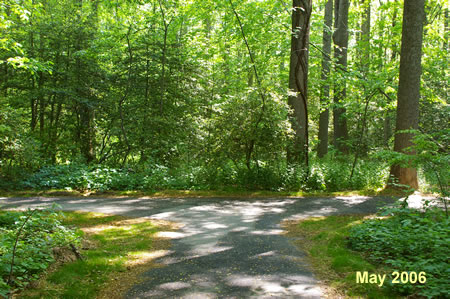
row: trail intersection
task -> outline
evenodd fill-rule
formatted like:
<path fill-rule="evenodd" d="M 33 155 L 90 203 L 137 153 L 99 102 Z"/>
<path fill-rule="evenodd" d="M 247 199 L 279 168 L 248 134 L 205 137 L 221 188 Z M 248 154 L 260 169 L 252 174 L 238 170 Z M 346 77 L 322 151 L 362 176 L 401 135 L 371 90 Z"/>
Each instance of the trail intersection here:
<path fill-rule="evenodd" d="M 374 213 L 377 207 L 394 202 L 393 198 L 353 196 L 349 197 L 319 198 L 260 198 L 256 199 L 202 198 L 47 198 L 40 197 L 26 198 L 0 198 L 2 208 L 24 208 L 49 205 L 57 203 L 65 210 L 90 211 L 122 215 L 132 217 L 146 217 L 180 222 L 184 226 L 177 232 L 160 232 L 164 236 L 172 238 L 173 244 L 170 253 L 156 261 L 166 266 L 150 270 L 143 274 L 143 281 L 131 288 L 124 297 L 129 298 L 317 298 L 321 298 L 322 292 L 306 261 L 304 253 L 299 251 L 282 232 L 281 221 L 325 215 Z"/>

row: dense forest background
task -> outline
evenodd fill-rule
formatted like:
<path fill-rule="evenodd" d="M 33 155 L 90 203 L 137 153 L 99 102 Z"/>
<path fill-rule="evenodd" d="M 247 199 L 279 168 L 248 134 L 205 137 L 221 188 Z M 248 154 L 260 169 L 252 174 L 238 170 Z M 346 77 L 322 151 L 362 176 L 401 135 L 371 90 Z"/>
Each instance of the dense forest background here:
<path fill-rule="evenodd" d="M 393 152 L 402 32 L 403 1 L 330 1 L 293 1 L 295 5 L 285 0 L 192 0 L 188 1 L 166 0 L 90 0 L 0 0 L 0 188 L 156 189 L 209 189 L 236 188 L 282 190 L 318 190 L 373 189 L 382 188 L 388 180 L 390 165 L 404 159 Z M 423 23 L 422 65 L 418 127 L 414 130 L 416 160 L 406 162 L 419 168 L 419 179 L 424 189 L 448 185 L 449 110 L 448 105 L 448 3 L 440 0 L 425 1 L 425 19 Z M 298 65 L 303 69 L 303 85 L 293 89 L 290 74 Z M 298 21 L 308 25 L 309 33 L 295 24 L 297 14 L 302 11 L 295 3 L 306 2 L 308 19 L 298 14 Z M 297 51 L 308 53 L 293 67 L 292 54 Z M 302 114 L 297 114 L 295 99 L 304 94 Z M 293 43 L 297 33 L 304 36 L 303 47 L 296 49 Z"/>

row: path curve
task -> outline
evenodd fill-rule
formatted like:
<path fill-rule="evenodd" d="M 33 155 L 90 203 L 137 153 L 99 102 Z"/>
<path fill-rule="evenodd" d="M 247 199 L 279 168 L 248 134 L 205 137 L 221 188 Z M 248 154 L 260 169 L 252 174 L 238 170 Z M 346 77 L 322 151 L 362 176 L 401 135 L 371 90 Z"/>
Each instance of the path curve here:
<path fill-rule="evenodd" d="M 322 292 L 305 259 L 305 254 L 297 249 L 286 236 L 281 235 L 280 223 L 284 220 L 299 219 L 314 216 L 344 214 L 361 214 L 374 213 L 377 207 L 394 202 L 394 198 L 354 196 L 350 197 L 318 198 L 266 198 L 262 199 L 198 198 L 54 198 L 33 197 L 29 198 L 8 198 L 0 197 L 0 208 L 24 208 L 50 205 L 57 202 L 64 210 L 75 210 L 117 214 L 132 217 L 146 217 L 174 221 L 185 225 L 177 232 L 162 232 L 165 236 L 173 238 L 173 245 L 169 254 L 156 261 L 166 266 L 143 273 L 143 281 L 130 289 L 125 298 L 322 298 Z"/>

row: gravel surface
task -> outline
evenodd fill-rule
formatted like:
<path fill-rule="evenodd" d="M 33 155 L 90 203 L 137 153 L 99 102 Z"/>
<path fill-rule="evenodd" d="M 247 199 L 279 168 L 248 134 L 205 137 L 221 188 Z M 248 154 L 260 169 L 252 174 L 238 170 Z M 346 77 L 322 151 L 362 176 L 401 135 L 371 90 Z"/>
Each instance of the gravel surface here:
<path fill-rule="evenodd" d="M 198 198 L 69 198 L 65 197 L 59 198 L 0 198 L 0 207 L 5 208 L 23 208 L 50 205 L 57 202 L 64 210 L 78 210 L 117 214 L 133 217 L 147 217 L 178 222 L 184 225 L 178 232 L 160 232 L 162 236 L 172 238 L 173 245 L 169 253 L 156 261 L 166 266 L 150 270 L 143 275 L 143 280 L 128 291 L 125 298 L 322 298 L 322 292 L 305 259 L 305 254 L 292 245 L 289 239 L 281 234 L 280 222 L 314 216 L 344 214 L 361 214 L 374 213 L 377 207 L 394 202 L 393 198 L 354 196 L 350 197 L 318 198 L 266 198 L 262 199 Z"/>

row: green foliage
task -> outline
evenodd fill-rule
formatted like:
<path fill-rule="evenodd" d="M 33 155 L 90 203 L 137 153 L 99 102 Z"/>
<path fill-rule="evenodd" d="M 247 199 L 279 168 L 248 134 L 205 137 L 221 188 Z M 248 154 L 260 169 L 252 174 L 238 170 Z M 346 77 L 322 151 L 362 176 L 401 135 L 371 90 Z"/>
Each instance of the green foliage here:
<path fill-rule="evenodd" d="M 381 215 L 389 215 L 389 218 L 379 218 L 367 220 L 351 229 L 349 239 L 349 245 L 352 249 L 363 252 L 370 261 L 387 265 L 391 269 L 401 272 L 426 272 L 426 284 L 394 284 L 390 283 L 390 287 L 403 294 L 417 294 L 430 298 L 445 297 L 450 291 L 450 285 L 448 281 L 449 273 L 448 253 L 450 249 L 449 218 L 439 209 L 428 209 L 424 212 L 413 209 L 403 208 L 391 208 L 384 211 Z"/>
<path fill-rule="evenodd" d="M 151 221 L 133 221 L 121 216 L 95 213 L 65 212 L 64 225 L 74 225 L 81 228 L 95 228 L 93 233 L 88 233 L 83 237 L 89 240 L 88 244 L 96 244 L 88 247 L 90 249 L 82 252 L 84 259 L 70 263 L 66 263 L 58 267 L 43 279 L 40 281 L 43 287 L 26 289 L 22 291 L 21 296 L 25 298 L 96 298 L 102 290 L 110 281 L 112 277 L 120 281 L 123 279 L 130 283 L 137 280 L 139 271 L 135 271 L 134 267 L 142 267 L 144 263 L 149 266 L 148 256 L 156 250 L 166 249 L 169 245 L 165 243 L 154 246 L 156 240 L 154 236 L 161 228 Z M 112 288 L 116 287 L 117 283 L 112 281 Z"/>
<path fill-rule="evenodd" d="M 338 215 L 340 216 L 316 217 L 312 217 L 301 221 L 293 227 L 288 227 L 288 235 L 300 239 L 294 243 L 308 253 L 308 257 L 313 265 L 312 269 L 317 276 L 325 281 L 327 285 L 332 291 L 336 290 L 336 296 L 341 295 L 346 298 L 351 298 L 355 297 L 362 298 L 397 298 L 390 289 L 380 289 L 377 285 L 356 283 L 356 271 L 368 271 L 371 273 L 384 274 L 386 270 L 367 261 L 362 255 L 348 248 L 347 243 L 350 228 L 360 223 L 366 217 L 363 215 Z"/>
<path fill-rule="evenodd" d="M 308 106 L 310 152 L 317 143 L 319 113 L 324 109 L 345 108 L 349 131 L 349 149 L 361 159 L 351 180 L 349 170 L 350 160 L 335 160 L 334 155 L 320 162 L 311 154 L 311 166 L 309 170 L 299 166 L 286 166 L 286 150 L 294 140 L 287 106 L 291 30 L 290 5 L 282 1 L 233 1 L 254 58 L 253 67 L 238 24 L 228 1 L 195 0 L 191 1 L 114 1 L 43 0 L 25 1 L 4 0 L 0 4 L 0 189 L 20 187 L 17 182 L 26 180 L 25 186 L 35 188 L 62 188 L 107 190 L 147 189 L 206 189 L 221 188 L 285 190 L 333 190 L 379 188 L 386 169 L 369 159 L 373 153 L 391 146 L 399 65 L 402 2 L 394 1 L 371 5 L 370 38 L 361 38 L 360 32 L 366 4 L 357 2 L 350 4 L 348 66 L 345 72 L 331 64 L 329 79 L 321 78 L 323 11 L 325 1 L 316 2 L 312 11 L 309 55 Z M 447 54 L 444 1 L 434 0 L 426 5 L 430 15 L 425 27 L 420 128 L 430 136 L 448 136 L 448 132 L 438 133 L 435 128 L 445 127 L 448 122 L 447 91 L 446 87 Z M 429 190 L 439 185 L 436 169 L 444 187 L 447 169 L 441 167 L 448 159 L 436 166 L 422 166 Z M 340 103 L 331 103 L 336 87 L 347 81 L 347 95 Z M 320 91 L 326 82 L 332 91 L 326 105 L 320 99 Z M 136 169 L 131 173 L 122 169 Z M 259 83 L 254 72 L 257 68 Z"/>
<path fill-rule="evenodd" d="M 427 134 L 415 131 L 414 144 L 413 149 L 417 152 L 414 163 L 419 167 L 422 167 L 426 179 L 429 184 L 429 190 L 440 194 L 443 200 L 449 197 L 450 193 L 449 191 L 450 181 L 450 155 L 447 149 L 450 142 L 450 129 L 446 128 L 438 131 L 433 134 Z"/>
<path fill-rule="evenodd" d="M 422 170 L 425 179 L 427 184 L 422 189 L 439 194 L 441 200 L 448 214 L 448 203 L 450 180 L 450 156 L 448 151 L 450 131 L 447 127 L 432 134 L 428 134 L 417 130 L 410 130 L 400 131 L 403 133 L 414 134 L 413 139 L 413 145 L 406 149 L 405 153 L 401 153 L 393 151 L 381 151 L 375 155 L 383 160 L 387 161 L 391 165 L 396 164 L 405 167 L 414 167 Z M 409 154 L 413 151 L 414 155 Z"/>
<path fill-rule="evenodd" d="M 39 210 L 23 212 L 0 212 L 0 295 L 5 296 L 11 290 L 25 287 L 30 281 L 38 278 L 39 273 L 46 269 L 53 260 L 52 249 L 56 247 L 63 247 L 69 244 L 78 245 L 80 241 L 80 233 L 62 225 L 62 219 L 63 215 L 53 209 L 47 209 L 45 210 Z M 13 254 L 14 260 L 11 285 L 6 284 L 9 278 Z M 18 239 L 16 251 L 13 251 L 16 239 Z M 20 232 L 20 230 L 23 224 L 23 228 Z"/>
<path fill-rule="evenodd" d="M 356 167 L 355 173 L 350 180 L 351 168 L 351 162 L 349 158 L 340 156 L 334 156 L 330 154 L 324 159 L 312 161 L 309 176 L 307 176 L 306 170 L 300 166 L 287 169 L 284 183 L 284 187 L 288 190 L 325 191 L 360 190 L 366 189 L 375 190 L 383 187 L 388 174 L 388 169 L 386 164 L 378 161 L 369 159 L 360 161 Z"/>
<path fill-rule="evenodd" d="M 387 169 L 385 164 L 368 160 L 359 162 L 353 179 L 349 180 L 351 168 L 349 161 L 344 158 L 341 160 L 331 157 L 313 162 L 309 175 L 303 165 L 287 165 L 272 163 L 264 163 L 260 161 L 248 170 L 244 164 L 232 163 L 221 165 L 185 166 L 171 169 L 162 165 L 149 163 L 139 168 L 118 169 L 101 166 L 78 164 L 69 164 L 44 167 L 20 183 L 17 188 L 46 189 L 87 190 L 97 190 L 101 191 L 112 190 L 162 190 L 166 189 L 185 190 L 217 190 L 230 188 L 243 190 L 326 191 L 358 190 L 362 189 L 375 190 L 383 186 L 387 175 Z"/>
<path fill-rule="evenodd" d="M 107 190 L 128 190 L 139 189 L 142 184 L 142 177 L 140 180 L 138 175 L 128 170 L 119 170 L 111 168 L 101 167 L 94 167 L 81 164 L 67 164 L 65 165 L 59 165 L 43 167 L 41 170 L 22 182 L 23 187 L 37 189 L 53 189 L 98 190 L 102 191 Z"/>
<path fill-rule="evenodd" d="M 27 132 L 25 127 L 24 118 L 26 114 L 25 110 L 9 108 L 0 96 L 0 103 L 1 107 L 0 112 L 0 188 L 6 188 L 14 182 L 25 176 L 31 171 L 35 171 L 40 165 L 43 162 L 40 153 L 35 150 L 39 147 L 39 141 Z"/>

